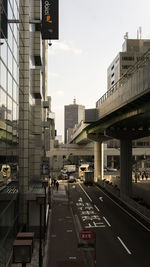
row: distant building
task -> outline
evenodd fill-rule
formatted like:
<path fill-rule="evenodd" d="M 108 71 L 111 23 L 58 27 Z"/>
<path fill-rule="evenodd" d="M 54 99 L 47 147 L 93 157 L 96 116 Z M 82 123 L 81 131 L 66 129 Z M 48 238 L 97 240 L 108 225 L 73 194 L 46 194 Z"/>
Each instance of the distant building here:
<path fill-rule="evenodd" d="M 107 71 L 107 90 L 108 90 L 119 80 L 122 75 L 124 75 L 127 70 L 138 61 L 142 59 L 141 58 L 146 51 L 150 48 L 150 39 L 128 39 L 126 35 L 126 38 L 122 46 L 122 52 L 119 52 L 108 68 Z"/>
<path fill-rule="evenodd" d="M 64 129 L 64 143 L 68 143 L 70 139 L 71 133 L 72 135 L 72 130 L 70 129 L 73 129 L 75 125 L 76 124 L 80 123 L 83 119 L 84 121 L 85 113 L 85 106 L 76 104 L 76 99 L 74 99 L 73 102 L 73 104 L 67 105 L 64 108 Z"/>

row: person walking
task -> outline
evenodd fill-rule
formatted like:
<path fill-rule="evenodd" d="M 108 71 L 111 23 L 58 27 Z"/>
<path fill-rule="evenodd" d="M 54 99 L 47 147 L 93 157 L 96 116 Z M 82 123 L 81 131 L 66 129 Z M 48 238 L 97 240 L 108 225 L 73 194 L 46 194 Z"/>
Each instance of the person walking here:
<path fill-rule="evenodd" d="M 56 180 L 56 184 L 57 192 L 59 187 L 59 182 L 57 181 Z"/>

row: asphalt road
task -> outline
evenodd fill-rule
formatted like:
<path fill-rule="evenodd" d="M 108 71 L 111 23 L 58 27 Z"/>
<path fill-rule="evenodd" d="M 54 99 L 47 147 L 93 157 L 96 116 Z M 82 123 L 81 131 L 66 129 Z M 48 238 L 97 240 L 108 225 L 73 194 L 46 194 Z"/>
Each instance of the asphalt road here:
<path fill-rule="evenodd" d="M 69 184 L 69 193 L 70 201 L 75 218 L 77 218 L 77 224 L 76 226 L 78 230 L 81 228 L 90 230 L 94 233 L 96 233 L 96 262 L 95 267 L 150 267 L 150 229 L 144 225 L 131 215 L 122 208 L 109 196 L 98 187 L 94 185 L 94 186 L 89 187 L 82 184 Z M 92 257 L 94 263 L 94 250 L 89 252 Z M 88 241 L 90 243 L 94 242 L 94 238 Z M 83 243 L 82 240 L 79 242 Z"/>

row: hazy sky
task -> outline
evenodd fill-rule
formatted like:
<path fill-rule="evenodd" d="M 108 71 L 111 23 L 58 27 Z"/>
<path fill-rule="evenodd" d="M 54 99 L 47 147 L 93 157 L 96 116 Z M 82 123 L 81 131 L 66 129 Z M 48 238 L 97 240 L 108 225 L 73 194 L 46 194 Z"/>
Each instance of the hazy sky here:
<path fill-rule="evenodd" d="M 125 33 L 128 32 L 129 38 L 137 38 L 137 31 L 140 25 L 142 28 L 142 38 L 149 39 L 150 37 L 150 21 L 149 17 L 150 5 L 150 0 L 59 0 L 59 40 L 55 41 L 52 41 L 52 46 L 49 47 L 49 59 L 48 63 L 49 67 L 48 88 L 48 93 L 52 98 L 52 111 L 55 112 L 57 134 L 64 135 L 64 105 L 73 104 L 73 98 L 76 97 L 77 104 L 85 105 L 86 108 L 94 108 L 97 100 L 106 92 L 107 86 L 107 69 L 110 64 L 119 51 L 121 51 Z"/>

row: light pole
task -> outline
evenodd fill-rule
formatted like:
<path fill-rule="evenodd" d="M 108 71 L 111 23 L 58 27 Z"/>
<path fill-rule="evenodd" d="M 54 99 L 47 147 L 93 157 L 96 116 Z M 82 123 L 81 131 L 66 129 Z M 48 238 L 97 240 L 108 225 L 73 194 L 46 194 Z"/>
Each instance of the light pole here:
<path fill-rule="evenodd" d="M 46 206 L 47 200 L 46 202 L 47 198 L 46 196 L 47 194 L 46 189 L 48 186 L 48 181 L 47 180 L 43 180 L 42 185 L 42 186 L 44 189 L 45 198 L 44 201 L 44 233 L 46 233 L 46 207 L 47 205 Z"/>
<path fill-rule="evenodd" d="M 40 226 L 39 233 L 39 267 L 42 267 L 43 264 L 41 263 L 43 262 L 42 259 L 42 216 L 43 218 L 42 209 L 43 204 L 44 206 L 45 201 L 45 197 L 42 193 L 41 195 L 38 195 L 36 199 L 37 203 L 40 207 L 39 212 L 39 228 Z"/>

